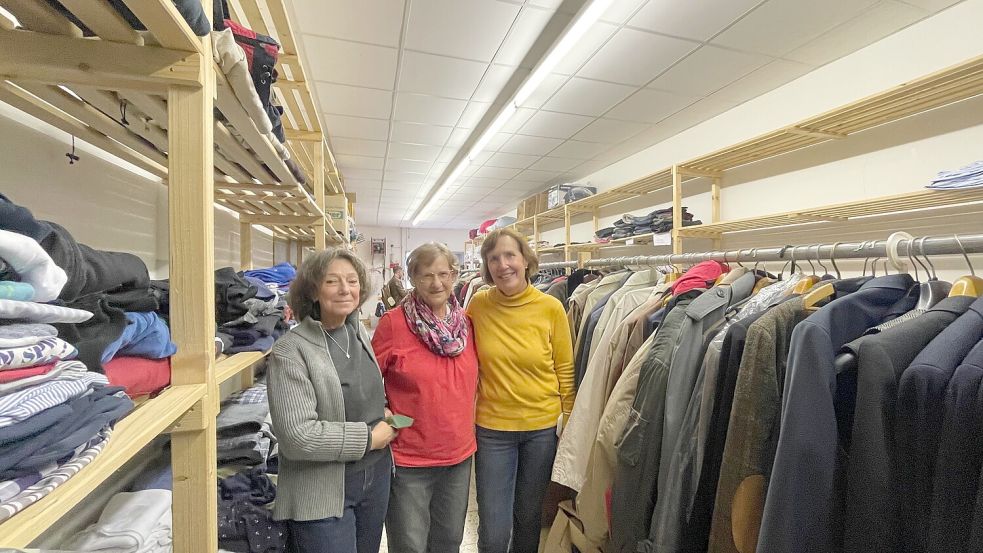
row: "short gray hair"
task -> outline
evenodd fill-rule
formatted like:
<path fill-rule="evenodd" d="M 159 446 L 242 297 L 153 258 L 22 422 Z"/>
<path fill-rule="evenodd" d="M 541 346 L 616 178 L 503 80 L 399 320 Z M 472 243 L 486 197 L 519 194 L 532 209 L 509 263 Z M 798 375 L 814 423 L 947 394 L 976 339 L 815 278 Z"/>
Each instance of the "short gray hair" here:
<path fill-rule="evenodd" d="M 451 270 L 457 272 L 459 267 L 457 258 L 449 249 L 445 244 L 434 242 L 428 242 L 417 247 L 409 254 L 408 261 L 408 273 L 411 280 L 415 277 L 421 268 L 434 262 L 438 257 L 442 256 L 446 259 Z"/>
<path fill-rule="evenodd" d="M 315 306 L 320 288 L 324 280 L 328 268 L 333 261 L 340 259 L 346 260 L 352 264 L 358 276 L 360 287 L 358 303 L 356 310 L 364 304 L 368 297 L 369 284 L 366 267 L 362 261 L 352 253 L 342 248 L 332 248 L 317 252 L 304 260 L 294 280 L 291 284 L 287 299 L 290 307 L 294 314 L 295 320 L 302 321 L 309 315 L 318 320 L 320 316 L 319 309 Z"/>

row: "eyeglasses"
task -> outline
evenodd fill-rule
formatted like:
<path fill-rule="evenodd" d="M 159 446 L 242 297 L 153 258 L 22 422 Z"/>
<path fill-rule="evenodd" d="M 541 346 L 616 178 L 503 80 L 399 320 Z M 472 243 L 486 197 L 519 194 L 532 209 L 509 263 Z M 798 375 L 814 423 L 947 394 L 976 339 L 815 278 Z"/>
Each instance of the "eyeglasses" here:
<path fill-rule="evenodd" d="M 439 280 L 443 282 L 447 282 L 453 279 L 457 273 L 456 271 L 443 271 L 436 273 L 428 273 L 418 276 L 417 279 L 425 283 L 431 283 Z"/>

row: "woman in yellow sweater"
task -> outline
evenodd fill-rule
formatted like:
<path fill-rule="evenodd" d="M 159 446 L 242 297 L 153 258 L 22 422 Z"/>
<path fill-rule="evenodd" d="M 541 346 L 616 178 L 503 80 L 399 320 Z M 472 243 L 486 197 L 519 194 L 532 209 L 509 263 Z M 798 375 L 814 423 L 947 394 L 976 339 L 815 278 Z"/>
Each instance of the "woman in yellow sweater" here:
<path fill-rule="evenodd" d="M 530 284 L 530 277 L 536 273 L 539 261 L 522 236 L 509 229 L 500 229 L 488 234 L 481 248 L 483 278 L 494 287 L 474 295 L 467 310 L 473 322 L 479 363 L 479 380 L 476 410 L 477 452 L 475 462 L 476 487 L 479 512 L 479 553 L 537 553 L 541 529 L 541 509 L 556 451 L 559 419 L 571 412 L 575 396 L 572 346 L 569 325 L 562 304 L 555 298 L 542 293 Z"/>

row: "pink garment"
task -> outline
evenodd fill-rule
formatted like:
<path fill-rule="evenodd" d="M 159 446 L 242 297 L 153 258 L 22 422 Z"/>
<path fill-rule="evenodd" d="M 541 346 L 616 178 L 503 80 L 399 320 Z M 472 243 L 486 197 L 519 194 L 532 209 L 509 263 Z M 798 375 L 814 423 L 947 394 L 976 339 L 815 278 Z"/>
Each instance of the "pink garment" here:
<path fill-rule="evenodd" d="M 483 222 L 479 227 L 479 234 L 485 234 L 489 232 L 489 228 L 497 222 L 497 219 L 491 219 Z"/>
<path fill-rule="evenodd" d="M 715 261 L 705 261 L 695 265 L 688 270 L 685 274 L 672 284 L 672 295 L 679 295 L 691 290 L 703 288 L 708 288 L 713 285 L 717 278 L 730 270 L 728 265 Z"/>

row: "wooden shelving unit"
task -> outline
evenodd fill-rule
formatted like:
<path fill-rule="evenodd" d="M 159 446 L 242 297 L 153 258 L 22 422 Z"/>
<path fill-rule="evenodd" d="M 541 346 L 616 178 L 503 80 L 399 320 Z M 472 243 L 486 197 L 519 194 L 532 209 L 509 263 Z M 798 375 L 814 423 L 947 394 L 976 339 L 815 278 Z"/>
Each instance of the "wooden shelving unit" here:
<path fill-rule="evenodd" d="M 265 357 L 265 353 L 237 354 L 216 364 L 214 353 L 214 216 L 215 202 L 239 213 L 242 226 L 243 268 L 248 268 L 251 224 L 267 226 L 277 237 L 322 248 L 330 241 L 342 241 L 325 215 L 325 197 L 344 196 L 343 182 L 326 142 L 310 95 L 282 0 L 240 0 L 242 13 L 232 15 L 257 30 L 277 37 L 285 49 L 279 65 L 283 81 L 276 86 L 285 108 L 286 147 L 306 172 L 307 187 L 295 179 L 267 136 L 263 135 L 242 108 L 213 60 L 211 37 L 196 37 L 170 0 L 123 0 L 149 31 L 134 32 L 106 1 L 76 0 L 64 3 L 98 36 L 84 39 L 80 29 L 46 3 L 29 0 L 0 0 L 0 5 L 20 21 L 19 28 L 0 16 L 0 44 L 10 55 L 0 57 L 0 100 L 164 179 L 168 187 L 171 298 L 170 309 L 171 334 L 179 352 L 172 357 L 171 386 L 118 423 L 109 442 L 98 458 L 53 492 L 0 525 L 0 547 L 23 548 L 45 532 L 158 435 L 170 433 L 173 475 L 173 547 L 178 553 L 217 551 L 217 524 L 215 419 L 219 384 L 240 374 L 240 385 L 251 384 L 251 369 Z M 265 27 L 265 16 L 254 19 L 254 13 L 267 13 L 274 21 Z M 211 1 L 203 1 L 204 11 L 211 15 Z M 216 107 L 224 118 L 214 117 Z"/>
<path fill-rule="evenodd" d="M 570 242 L 571 218 L 592 213 L 596 232 L 599 209 L 666 189 L 672 189 L 674 220 L 681 220 L 685 184 L 696 179 L 709 179 L 711 183 L 711 215 L 708 223 L 673 230 L 671 243 L 674 253 L 682 253 L 685 238 L 708 238 L 715 241 L 715 249 L 725 234 L 809 223 L 841 224 L 859 217 L 885 215 L 919 209 L 938 209 L 983 201 L 983 193 L 979 190 L 947 191 L 921 190 L 909 193 L 828 206 L 816 207 L 731 221 L 720 221 L 721 179 L 725 171 L 830 141 L 845 139 L 853 134 L 983 94 L 983 55 L 819 115 L 699 157 L 670 166 L 628 183 L 518 221 L 517 228 L 536 228 L 537 234 L 545 229 L 566 228 L 566 243 Z M 567 246 L 564 259 L 570 262 L 573 249 Z M 549 248 L 543 252 L 555 253 L 558 248 Z"/>

